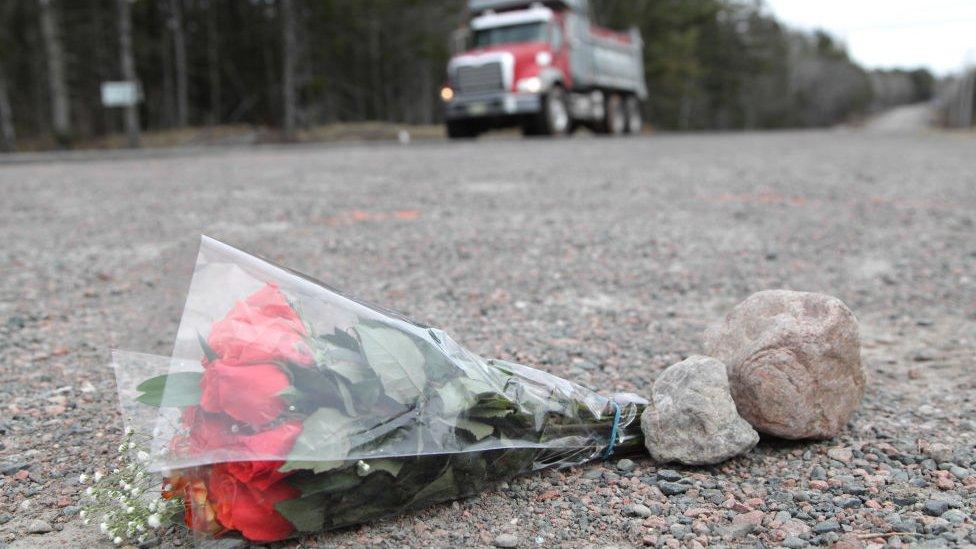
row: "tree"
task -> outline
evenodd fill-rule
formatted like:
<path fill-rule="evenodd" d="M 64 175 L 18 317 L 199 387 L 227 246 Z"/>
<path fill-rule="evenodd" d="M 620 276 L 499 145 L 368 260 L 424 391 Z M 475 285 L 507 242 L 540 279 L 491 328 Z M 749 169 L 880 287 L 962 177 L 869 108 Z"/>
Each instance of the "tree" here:
<path fill-rule="evenodd" d="M 173 39 L 174 63 L 176 90 L 176 126 L 185 128 L 189 123 L 189 113 L 187 56 L 184 30 L 182 5 L 180 0 L 170 0 L 169 4 L 170 16 L 169 23 Z"/>
<path fill-rule="evenodd" d="M 137 79 L 132 49 L 132 37 L 130 4 L 131 0 L 116 0 L 118 16 L 119 49 L 122 78 L 126 81 L 136 83 Z M 137 105 L 124 106 L 124 121 L 129 147 L 139 147 L 140 132 Z"/>
<path fill-rule="evenodd" d="M 54 131 L 57 139 L 64 145 L 70 138 L 71 131 L 70 118 L 70 106 L 67 86 L 65 76 L 65 66 L 64 57 L 57 14 L 52 0 L 38 0 L 41 30 L 45 49 L 52 119 Z"/>
<path fill-rule="evenodd" d="M 298 48 L 296 36 L 296 27 L 293 0 L 280 0 L 280 13 L 282 21 L 282 94 L 284 115 L 283 120 L 283 128 L 285 139 L 290 140 L 294 139 L 297 113 L 297 103 L 295 77 Z"/>
<path fill-rule="evenodd" d="M 208 120 L 211 125 L 219 124 L 221 120 L 221 85 L 219 60 L 220 56 L 217 16 L 218 12 L 217 0 L 207 0 L 206 8 L 207 54 L 209 101 L 209 111 Z"/>

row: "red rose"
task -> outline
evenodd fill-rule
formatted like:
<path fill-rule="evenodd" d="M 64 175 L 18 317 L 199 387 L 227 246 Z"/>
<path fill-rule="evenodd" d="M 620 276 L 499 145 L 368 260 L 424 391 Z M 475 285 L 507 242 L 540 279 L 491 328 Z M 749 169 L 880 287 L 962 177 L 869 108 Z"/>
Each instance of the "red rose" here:
<path fill-rule="evenodd" d="M 165 480 L 161 496 L 166 500 L 176 497 L 182 498 L 184 507 L 184 524 L 194 530 L 207 533 L 216 536 L 227 530 L 218 523 L 215 511 L 208 498 L 207 484 L 200 477 L 201 469 L 191 469 L 175 473 Z"/>
<path fill-rule="evenodd" d="M 312 363 L 312 353 L 304 341 L 306 331 L 302 321 L 276 286 L 269 284 L 243 301 L 237 303 L 224 319 L 213 324 L 208 340 L 208 345 L 226 364 L 241 365 L 286 360 L 305 365 Z"/>
<path fill-rule="evenodd" d="M 207 484 L 208 496 L 220 524 L 226 528 L 240 531 L 248 540 L 265 542 L 283 539 L 293 532 L 294 526 L 275 510 L 275 503 L 299 497 L 300 491 L 284 482 L 280 482 L 270 485 L 263 489 L 251 484 L 242 483 L 229 469 L 227 464 L 216 464 L 212 466 L 209 480 Z"/>
<path fill-rule="evenodd" d="M 189 452 L 193 455 L 205 455 L 212 460 L 233 460 L 226 464 L 227 470 L 242 482 L 247 483 L 259 489 L 265 489 L 290 474 L 278 472 L 278 468 L 285 462 L 281 458 L 287 456 L 302 428 L 301 421 L 291 421 L 263 431 L 252 434 L 238 434 L 231 430 L 232 423 L 222 416 L 203 413 L 197 409 L 189 408 L 184 412 L 184 422 L 189 428 L 189 435 L 186 442 Z"/>
<path fill-rule="evenodd" d="M 256 427 L 275 420 L 285 408 L 285 401 L 278 395 L 290 385 L 290 379 L 276 365 L 270 364 L 238 365 L 227 364 L 221 359 L 207 365 L 200 382 L 201 392 L 200 406 L 203 410 L 213 413 L 224 413 L 237 420 Z"/>

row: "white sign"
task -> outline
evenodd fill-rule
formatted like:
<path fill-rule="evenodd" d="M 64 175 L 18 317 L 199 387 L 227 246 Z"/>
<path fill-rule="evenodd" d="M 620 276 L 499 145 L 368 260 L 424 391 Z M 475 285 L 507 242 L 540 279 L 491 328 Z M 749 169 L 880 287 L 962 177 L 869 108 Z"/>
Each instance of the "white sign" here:
<path fill-rule="evenodd" d="M 113 82 L 103 82 L 101 85 L 101 99 L 104 107 L 123 107 L 136 105 L 140 99 L 139 87 L 136 82 L 128 81 L 117 81 Z"/>

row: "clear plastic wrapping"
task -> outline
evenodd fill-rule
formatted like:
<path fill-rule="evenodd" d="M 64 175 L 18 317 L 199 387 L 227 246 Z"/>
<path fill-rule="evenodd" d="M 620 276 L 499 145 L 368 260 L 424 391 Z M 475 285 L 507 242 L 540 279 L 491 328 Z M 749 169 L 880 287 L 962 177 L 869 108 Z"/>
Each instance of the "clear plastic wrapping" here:
<path fill-rule="evenodd" d="M 396 314 L 347 297 L 325 285 L 204 236 L 172 358 L 116 351 L 113 355 L 122 410 L 130 428 L 151 435 L 150 468 L 163 473 L 166 496 L 183 498 L 187 527 L 214 537 L 235 530 L 252 541 L 268 541 L 349 525 L 477 493 L 494 482 L 542 468 L 572 466 L 609 454 L 642 447 L 638 417 L 646 402 L 630 393 L 605 397 L 561 378 L 518 364 L 481 358 L 459 345 L 442 330 L 416 324 Z"/>

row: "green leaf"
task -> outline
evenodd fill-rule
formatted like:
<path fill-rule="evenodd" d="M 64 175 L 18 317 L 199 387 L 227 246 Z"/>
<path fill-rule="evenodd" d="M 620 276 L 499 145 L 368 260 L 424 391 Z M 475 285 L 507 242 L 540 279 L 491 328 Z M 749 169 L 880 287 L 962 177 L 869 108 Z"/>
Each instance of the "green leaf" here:
<path fill-rule="evenodd" d="M 455 482 L 453 469 L 448 467 L 445 472 L 418 491 L 408 505 L 410 507 L 421 506 L 451 499 L 457 494 L 457 487 Z"/>
<path fill-rule="evenodd" d="M 346 382 L 342 380 L 336 380 L 338 391 L 342 400 L 344 410 L 346 414 L 353 417 L 357 415 L 353 396 Z"/>
<path fill-rule="evenodd" d="M 276 510 L 290 522 L 298 532 L 314 532 L 322 529 L 326 511 L 324 494 L 312 494 L 314 495 L 279 502 L 275 504 Z"/>
<path fill-rule="evenodd" d="M 324 367 L 336 373 L 352 383 L 360 383 L 377 379 L 372 369 L 364 362 L 355 362 L 347 360 L 336 360 L 332 361 L 326 360 Z"/>
<path fill-rule="evenodd" d="M 467 410 L 476 404 L 480 395 L 495 394 L 491 386 L 482 381 L 466 377 L 457 377 L 435 391 L 442 401 L 442 416 L 446 418 L 455 416 Z"/>
<path fill-rule="evenodd" d="M 137 388 L 142 394 L 137 397 L 137 401 L 151 406 L 162 407 L 182 407 L 198 405 L 201 397 L 200 381 L 203 374 L 199 372 L 177 372 L 153 377 L 143 382 Z"/>
<path fill-rule="evenodd" d="M 319 336 L 324 340 L 338 347 L 350 350 L 358 353 L 360 350 L 360 346 L 357 340 L 347 332 L 338 328 L 333 329 L 335 334 Z"/>
<path fill-rule="evenodd" d="M 355 472 L 349 471 L 335 471 L 324 474 L 317 474 L 307 478 L 293 479 L 289 481 L 294 487 L 299 489 L 304 496 L 320 493 L 327 494 L 348 490 L 357 486 L 362 482 L 359 477 Z M 352 464 L 352 462 L 339 462 L 347 466 Z"/>
<path fill-rule="evenodd" d="M 458 418 L 455 422 L 455 426 L 472 434 L 476 440 L 481 440 L 490 435 L 494 432 L 494 426 L 487 424 L 462 418 Z"/>
<path fill-rule="evenodd" d="M 313 460 L 287 460 L 283 465 L 278 468 L 278 472 L 286 472 L 302 470 L 312 471 L 315 473 L 322 473 L 334 470 L 342 467 L 348 463 L 342 460 L 319 461 Z"/>
<path fill-rule="evenodd" d="M 208 361 L 214 361 L 220 358 L 218 354 L 212 349 L 206 339 L 198 332 L 198 340 L 205 355 Z"/>
<path fill-rule="evenodd" d="M 388 397 L 402 404 L 413 404 L 422 393 L 427 380 L 424 355 L 411 338 L 399 330 L 383 326 L 362 324 L 356 327 L 364 353 L 369 364 L 379 378 Z"/>
<path fill-rule="evenodd" d="M 368 472 L 359 476 L 367 476 L 379 471 L 384 471 L 396 478 L 405 463 L 401 460 L 385 459 L 367 460 L 366 462 L 369 467 Z"/>
<path fill-rule="evenodd" d="M 339 467 L 349 450 L 349 434 L 355 421 L 337 409 L 323 406 L 304 420 L 301 434 L 297 438 L 285 463 L 278 469 L 283 472 L 299 469 L 308 469 L 317 473 L 331 470 Z"/>

